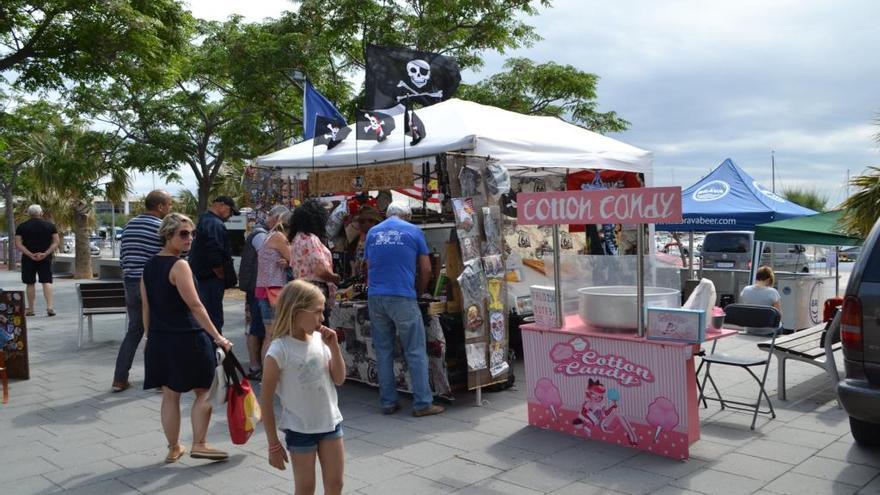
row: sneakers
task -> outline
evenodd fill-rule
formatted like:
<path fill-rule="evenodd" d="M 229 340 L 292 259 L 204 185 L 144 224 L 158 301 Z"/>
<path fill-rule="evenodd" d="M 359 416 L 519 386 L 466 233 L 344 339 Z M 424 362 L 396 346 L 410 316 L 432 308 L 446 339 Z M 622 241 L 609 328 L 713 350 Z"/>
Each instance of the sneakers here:
<path fill-rule="evenodd" d="M 113 393 L 116 393 L 121 392 L 127 389 L 131 386 L 130 382 L 126 381 L 113 381 L 111 389 Z"/>
<path fill-rule="evenodd" d="M 439 414 L 445 411 L 445 408 L 439 405 L 433 404 L 425 409 L 414 410 L 412 414 L 415 417 L 421 417 Z"/>
<path fill-rule="evenodd" d="M 56 314 L 55 310 L 50 308 L 51 309 L 47 309 L 47 316 L 52 317 L 56 315 Z"/>

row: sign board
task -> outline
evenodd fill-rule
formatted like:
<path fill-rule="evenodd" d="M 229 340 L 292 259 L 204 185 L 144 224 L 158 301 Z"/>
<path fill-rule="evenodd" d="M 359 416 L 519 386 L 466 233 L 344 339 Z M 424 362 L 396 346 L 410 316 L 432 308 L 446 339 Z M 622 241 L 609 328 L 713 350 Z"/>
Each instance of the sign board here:
<path fill-rule="evenodd" d="M 379 190 L 409 188 L 413 186 L 414 181 L 412 164 L 406 163 L 401 164 L 379 165 L 370 165 L 358 168 L 317 171 L 311 173 L 309 179 L 309 194 L 327 194 Z"/>
<path fill-rule="evenodd" d="M 554 287 L 533 285 L 530 288 L 532 307 L 535 323 L 547 327 L 553 328 L 557 327 L 556 302 L 556 295 Z"/>
<path fill-rule="evenodd" d="M 706 320 L 705 311 L 675 308 L 657 307 L 646 307 L 647 319 L 646 338 L 654 340 L 665 340 L 698 344 L 705 340 Z"/>
<path fill-rule="evenodd" d="M 29 369 L 27 331 L 25 312 L 25 295 L 23 290 L 8 291 L 0 289 L 0 352 L 6 352 L 6 367 L 9 378 L 29 379 Z"/>
<path fill-rule="evenodd" d="M 587 224 L 630 224 L 653 223 L 680 223 L 682 219 L 681 187 L 652 187 L 609 190 L 592 190 L 545 192 L 541 193 L 517 193 L 517 224 L 522 225 Z"/>

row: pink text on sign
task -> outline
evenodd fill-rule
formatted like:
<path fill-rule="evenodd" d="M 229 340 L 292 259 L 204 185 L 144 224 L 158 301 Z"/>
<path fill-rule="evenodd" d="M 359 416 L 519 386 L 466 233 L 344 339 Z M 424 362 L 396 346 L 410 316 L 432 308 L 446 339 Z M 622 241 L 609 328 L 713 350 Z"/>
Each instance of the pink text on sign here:
<path fill-rule="evenodd" d="M 682 219 L 681 187 L 653 187 L 609 190 L 587 190 L 534 193 L 517 193 L 517 224 L 524 225 L 588 224 L 680 223 Z"/>

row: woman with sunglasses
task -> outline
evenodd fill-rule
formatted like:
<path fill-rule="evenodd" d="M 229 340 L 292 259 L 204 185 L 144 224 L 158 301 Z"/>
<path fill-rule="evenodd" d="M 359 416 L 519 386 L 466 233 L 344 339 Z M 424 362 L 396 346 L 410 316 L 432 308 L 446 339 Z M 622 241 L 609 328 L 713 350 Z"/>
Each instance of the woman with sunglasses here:
<path fill-rule="evenodd" d="M 206 437 L 212 408 L 208 398 L 208 392 L 213 380 L 216 364 L 214 344 L 228 351 L 233 344 L 218 332 L 199 298 L 190 266 L 180 255 L 191 248 L 195 226 L 189 218 L 179 213 L 170 213 L 163 220 L 158 233 L 164 246 L 144 267 L 140 290 L 143 302 L 143 316 L 146 340 L 144 389 L 160 387 L 162 392 L 161 421 L 168 444 L 166 463 L 174 463 L 187 452 L 179 439 L 181 417 L 180 408 L 180 394 L 193 391 L 196 395 L 192 408 L 193 440 L 190 457 L 213 460 L 226 460 L 228 453 L 207 446 Z"/>

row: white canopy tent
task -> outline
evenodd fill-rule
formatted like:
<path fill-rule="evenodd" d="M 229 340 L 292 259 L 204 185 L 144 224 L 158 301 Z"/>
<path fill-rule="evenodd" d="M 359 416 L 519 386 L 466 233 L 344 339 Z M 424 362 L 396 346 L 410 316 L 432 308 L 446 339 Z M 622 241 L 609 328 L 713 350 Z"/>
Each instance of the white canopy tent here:
<path fill-rule="evenodd" d="M 348 126 L 353 130 L 346 140 L 329 151 L 325 145 L 314 146 L 311 140 L 300 143 L 257 159 L 257 165 L 306 171 L 316 169 L 341 168 L 432 157 L 443 152 L 460 151 L 493 158 L 510 170 L 525 169 L 600 169 L 639 172 L 645 175 L 646 185 L 653 185 L 652 153 L 576 126 L 554 117 L 530 116 L 458 99 L 451 99 L 416 111 L 425 126 L 426 136 L 417 146 L 410 146 L 411 137 L 404 135 L 403 114 L 395 116 L 395 128 L 384 142 L 362 140 L 355 143 L 355 125 Z"/>

